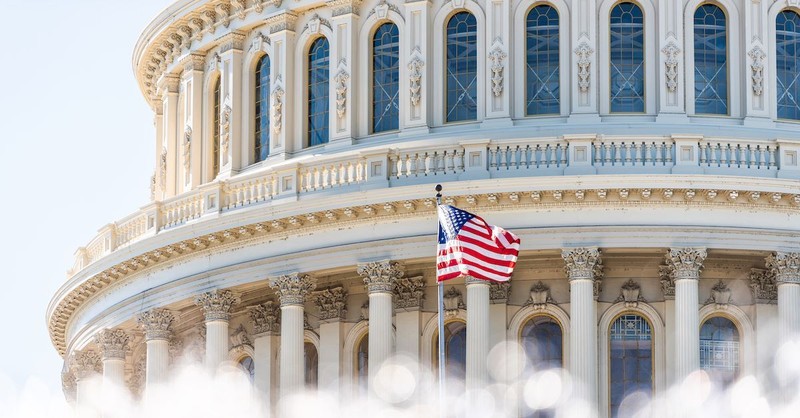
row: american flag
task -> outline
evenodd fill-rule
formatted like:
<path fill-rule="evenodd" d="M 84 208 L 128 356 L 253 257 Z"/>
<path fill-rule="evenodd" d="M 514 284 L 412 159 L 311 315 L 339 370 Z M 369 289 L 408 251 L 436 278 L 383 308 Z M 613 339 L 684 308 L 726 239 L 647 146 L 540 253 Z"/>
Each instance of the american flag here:
<path fill-rule="evenodd" d="M 516 264 L 519 251 L 520 239 L 515 235 L 499 227 L 489 225 L 480 217 L 449 205 L 438 205 L 439 226 L 437 268 L 438 282 L 465 275 L 480 279 L 498 282 L 508 281 Z"/>

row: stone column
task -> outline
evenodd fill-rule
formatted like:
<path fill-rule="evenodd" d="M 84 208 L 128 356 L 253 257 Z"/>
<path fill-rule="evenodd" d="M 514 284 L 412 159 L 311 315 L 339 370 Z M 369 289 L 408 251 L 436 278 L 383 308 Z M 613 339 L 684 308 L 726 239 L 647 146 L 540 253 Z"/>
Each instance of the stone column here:
<path fill-rule="evenodd" d="M 298 136 L 294 129 L 295 107 L 299 110 L 304 102 L 302 99 L 298 101 L 294 94 L 295 58 L 295 41 L 296 35 L 294 29 L 297 18 L 292 12 L 284 10 L 266 19 L 265 23 L 269 28 L 269 38 L 272 45 L 273 53 L 270 57 L 271 62 L 270 117 L 270 157 L 281 159 L 285 158 L 286 153 L 294 150 L 293 136 Z M 298 147 L 302 147 L 302 143 L 298 143 Z"/>
<path fill-rule="evenodd" d="M 220 109 L 221 113 L 220 120 L 221 124 L 220 135 L 220 178 L 228 178 L 236 173 L 241 169 L 242 123 L 242 98 L 244 93 L 242 89 L 243 59 L 243 44 L 246 34 L 238 31 L 232 31 L 220 38 L 221 49 L 219 53 L 220 57 L 221 97 Z"/>
<path fill-rule="evenodd" d="M 316 286 L 315 282 L 310 276 L 296 273 L 271 279 L 271 286 L 276 289 L 280 300 L 281 316 L 280 363 L 280 393 L 282 397 L 302 391 L 304 384 L 304 304 L 305 298 Z"/>
<path fill-rule="evenodd" d="M 770 269 L 754 269 L 750 272 L 750 287 L 755 305 L 755 330 L 756 352 L 754 356 L 756 360 L 755 373 L 761 384 L 766 385 L 772 384 L 768 378 L 770 371 L 774 365 L 774 354 L 778 348 L 778 336 L 777 285 L 774 272 Z"/>
<path fill-rule="evenodd" d="M 102 362 L 100 354 L 92 350 L 84 350 L 73 354 L 70 363 L 70 368 L 75 378 L 76 386 L 76 404 L 79 410 L 87 411 L 84 409 L 90 407 L 89 400 L 92 396 L 91 390 L 93 389 L 92 380 L 100 375 L 102 371 Z"/>
<path fill-rule="evenodd" d="M 570 283 L 570 357 L 568 368 L 575 383 L 574 392 L 577 399 L 581 399 L 594 407 L 598 401 L 597 363 L 598 349 L 597 335 L 596 304 L 595 294 L 602 274 L 602 263 L 600 250 L 595 247 L 562 249 L 562 256 L 565 262 L 565 270 Z"/>
<path fill-rule="evenodd" d="M 344 335 L 341 321 L 345 319 L 347 292 L 342 286 L 313 292 L 312 298 L 319 310 L 320 330 L 320 346 L 324 348 L 319 351 L 318 387 L 322 388 L 339 400 L 340 384 L 342 376 L 342 354 Z"/>
<path fill-rule="evenodd" d="M 675 325 L 671 319 L 675 317 L 675 291 L 674 272 L 671 266 L 667 265 L 663 265 L 659 267 L 660 282 L 665 300 L 665 317 L 669 319 L 665 322 L 666 345 L 665 350 L 666 364 L 670 365 L 674 364 L 675 352 Z M 666 367 L 666 378 L 667 388 L 676 383 L 674 369 L 671 367 Z"/>
<path fill-rule="evenodd" d="M 675 287 L 675 307 L 674 328 L 675 332 L 674 365 L 674 378 L 676 383 L 682 382 L 687 375 L 700 368 L 699 357 L 699 310 L 698 283 L 700 272 L 707 254 L 705 248 L 671 248 L 666 257 L 666 261 L 673 271 Z"/>
<path fill-rule="evenodd" d="M 254 362 L 255 370 L 254 383 L 258 399 L 262 402 L 271 417 L 275 412 L 273 407 L 276 399 L 277 387 L 276 359 L 279 330 L 279 311 L 275 302 L 270 301 L 254 307 L 250 310 L 250 317 L 253 325 L 254 335 Z"/>
<path fill-rule="evenodd" d="M 164 197 L 170 197 L 176 195 L 176 187 L 177 181 L 176 174 L 177 148 L 178 98 L 178 89 L 180 82 L 179 76 L 171 74 L 163 74 L 158 83 L 160 93 L 162 98 L 162 128 L 163 128 L 161 153 L 159 159 L 160 182 L 164 193 Z"/>
<path fill-rule="evenodd" d="M 229 344 L 229 336 L 228 329 L 230 317 L 230 313 L 233 306 L 239 302 L 238 296 L 227 290 L 214 290 L 195 297 L 195 304 L 202 307 L 206 326 L 206 351 L 205 364 L 208 370 L 213 372 L 228 358 Z"/>
<path fill-rule="evenodd" d="M 169 339 L 171 335 L 171 326 L 174 320 L 174 315 L 169 311 L 165 309 L 154 309 L 138 315 L 137 321 L 144 331 L 147 348 L 146 357 L 146 366 L 145 391 L 150 390 L 154 385 L 163 384 L 166 380 L 169 361 Z"/>
<path fill-rule="evenodd" d="M 489 282 L 468 276 L 465 280 L 467 291 L 467 326 L 466 357 L 466 366 L 465 385 L 467 390 L 482 388 L 488 380 L 487 360 L 489 351 L 489 307 L 490 303 L 489 294 Z"/>
<path fill-rule="evenodd" d="M 774 275 L 777 285 L 778 317 L 778 329 L 781 344 L 796 338 L 800 332 L 800 253 L 793 253 L 777 252 L 767 257 L 766 266 Z"/>
<path fill-rule="evenodd" d="M 130 348 L 129 345 L 130 337 L 123 329 L 107 329 L 102 331 L 96 336 L 95 340 L 101 350 L 103 366 L 103 378 L 104 386 L 122 388 L 125 382 L 125 357 Z"/>

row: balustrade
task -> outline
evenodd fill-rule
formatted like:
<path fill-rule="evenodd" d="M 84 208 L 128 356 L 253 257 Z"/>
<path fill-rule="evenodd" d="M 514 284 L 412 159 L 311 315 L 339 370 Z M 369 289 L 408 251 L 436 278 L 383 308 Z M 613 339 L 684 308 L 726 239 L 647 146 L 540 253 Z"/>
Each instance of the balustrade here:
<path fill-rule="evenodd" d="M 489 170 L 530 169 L 561 167 L 567 166 L 567 147 L 568 145 L 566 141 L 560 142 L 527 144 L 493 145 L 489 147 Z"/>
<path fill-rule="evenodd" d="M 450 148 L 428 150 L 408 151 L 397 152 L 390 155 L 391 177 L 398 179 L 460 173 L 464 171 L 464 149 L 460 147 L 448 147 Z"/>
<path fill-rule="evenodd" d="M 700 151 L 700 155 L 699 159 L 701 167 L 731 168 L 746 169 L 769 170 L 776 169 L 777 165 L 777 147 L 773 145 L 760 143 L 746 143 L 730 141 L 722 141 L 704 140 L 699 143 Z"/>
<path fill-rule="evenodd" d="M 642 141 L 634 140 L 625 140 L 619 141 L 603 139 L 605 140 L 593 142 L 594 152 L 593 164 L 598 167 L 617 166 L 667 166 L 672 165 L 673 159 L 672 155 L 674 143 L 670 140 L 646 140 Z"/>

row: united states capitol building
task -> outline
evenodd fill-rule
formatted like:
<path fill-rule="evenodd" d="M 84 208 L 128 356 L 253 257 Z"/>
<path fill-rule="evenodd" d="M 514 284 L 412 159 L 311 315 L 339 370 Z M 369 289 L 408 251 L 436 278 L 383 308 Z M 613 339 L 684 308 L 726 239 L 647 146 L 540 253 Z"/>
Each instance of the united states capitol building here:
<path fill-rule="evenodd" d="M 401 354 L 422 371 L 437 369 L 436 184 L 444 186 L 444 202 L 474 213 L 519 235 L 522 245 L 518 266 L 507 285 L 460 278 L 445 284 L 446 371 L 469 391 L 498 379 L 487 362 L 490 350 L 507 340 L 520 349 L 502 360 L 519 366 L 520 377 L 551 367 L 563 368 L 575 383 L 572 396 L 593 405 L 601 417 L 628 416 L 624 399 L 634 391 L 655 398 L 700 368 L 721 388 L 752 374 L 765 387 L 777 386 L 773 360 L 781 343 L 800 330 L 800 0 L 482 0 L 179 0 L 145 27 L 133 53 L 133 68 L 142 93 L 154 113 L 153 153 L 150 203 L 105 226 L 75 254 L 75 262 L 46 311 L 50 338 L 64 360 L 63 385 L 66 397 L 80 403 L 84 382 L 98 374 L 144 398 L 149 387 L 169 381 L 175 366 L 185 360 L 203 362 L 211 371 L 223 363 L 236 364 L 250 377 L 258 400 L 273 406 L 283 395 L 323 388 L 344 401 L 375 392 L 371 385 L 384 362 Z M 517 416 L 549 416 L 522 403 Z"/>

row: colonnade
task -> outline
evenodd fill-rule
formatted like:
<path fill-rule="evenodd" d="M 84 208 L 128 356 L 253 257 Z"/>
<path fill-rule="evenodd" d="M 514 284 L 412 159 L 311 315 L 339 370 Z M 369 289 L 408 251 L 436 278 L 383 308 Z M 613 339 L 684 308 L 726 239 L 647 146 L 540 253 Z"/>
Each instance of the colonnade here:
<path fill-rule="evenodd" d="M 320 384 L 335 384 L 342 375 L 340 350 L 343 344 L 340 323 L 343 316 L 347 294 L 343 287 L 315 291 L 316 281 L 310 275 L 296 273 L 271 279 L 270 284 L 278 294 L 280 315 L 273 301 L 248 308 L 254 329 L 255 375 L 254 383 L 258 394 L 271 404 L 276 400 L 270 398 L 277 388 L 281 396 L 302 391 L 304 386 L 304 305 L 307 299 L 315 300 L 321 308 L 321 339 L 339 349 L 329 355 L 337 366 L 320 374 Z M 398 350 L 418 360 L 421 334 L 419 310 L 424 284 L 422 277 L 405 278 L 402 264 L 388 260 L 360 264 L 356 271 L 363 279 L 369 298 L 369 394 L 373 397 L 372 383 L 382 364 Z M 570 284 L 570 317 L 569 362 L 565 365 L 575 382 L 575 396 L 592 405 L 598 405 L 598 387 L 597 295 L 603 276 L 602 253 L 596 246 L 562 249 L 565 271 Z M 674 286 L 674 306 L 666 311 L 674 332 L 673 346 L 667 349 L 674 375 L 669 381 L 678 383 L 700 367 L 699 344 L 698 282 L 707 254 L 705 248 L 673 248 L 668 251 L 661 278 L 664 289 Z M 491 345 L 494 340 L 492 300 L 493 285 L 473 278 L 466 278 L 467 300 L 466 389 L 480 388 L 489 382 L 487 362 Z M 104 381 L 120 385 L 124 382 L 124 360 L 130 344 L 130 334 L 122 329 L 105 329 L 95 337 L 100 353 L 90 349 L 75 352 L 68 361 L 76 379 L 78 404 L 84 395 L 88 378 L 102 373 Z M 777 281 L 779 330 L 782 340 L 800 333 L 800 253 L 778 253 L 769 256 L 765 263 Z M 212 372 L 227 358 L 229 347 L 228 324 L 232 308 L 239 303 L 239 296 L 228 290 L 212 290 L 197 297 L 194 302 L 203 309 L 206 328 L 205 364 Z M 136 321 L 144 332 L 146 345 L 146 391 L 166 381 L 169 358 L 169 340 L 176 315 L 167 309 L 153 309 L 140 314 Z M 396 322 L 397 332 L 417 337 L 395 343 L 393 317 Z M 280 343 L 278 386 L 273 361 Z M 322 353 L 321 364 L 326 362 L 326 354 Z"/>

